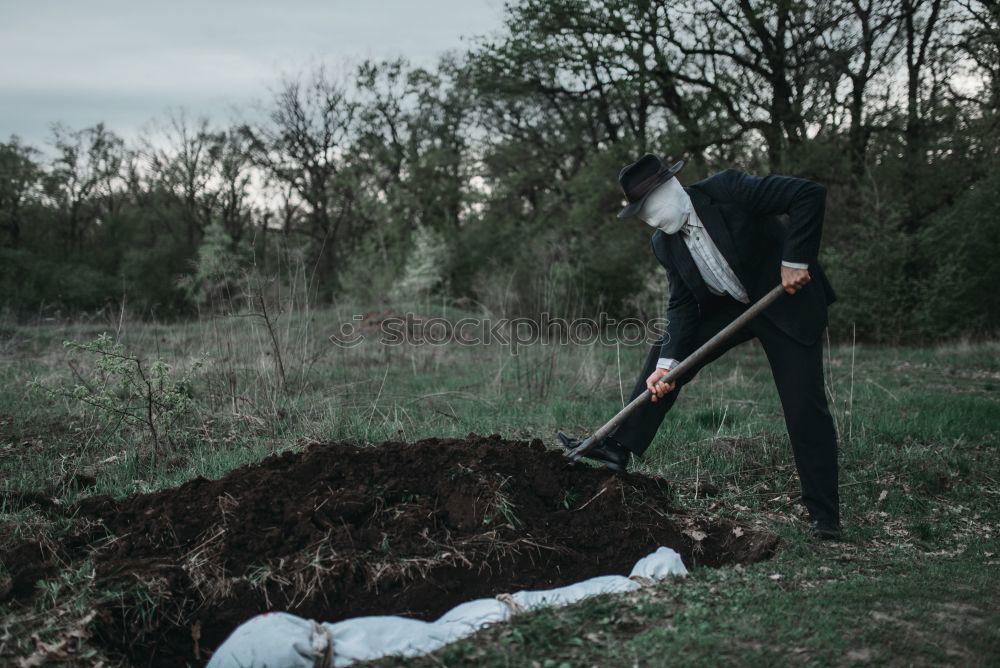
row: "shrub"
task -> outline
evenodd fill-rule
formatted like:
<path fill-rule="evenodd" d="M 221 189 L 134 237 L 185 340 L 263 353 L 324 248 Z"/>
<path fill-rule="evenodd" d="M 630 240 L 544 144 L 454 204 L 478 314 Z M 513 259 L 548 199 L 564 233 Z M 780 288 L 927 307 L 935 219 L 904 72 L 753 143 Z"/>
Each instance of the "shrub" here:
<path fill-rule="evenodd" d="M 195 374 L 205 361 L 199 358 L 187 370 L 177 371 L 161 359 L 143 359 L 129 352 L 122 343 L 114 341 L 108 334 L 102 333 L 95 341 L 84 343 L 69 341 L 63 342 L 66 348 L 89 353 L 95 357 L 93 372 L 85 375 L 77 370 L 78 384 L 72 387 L 61 385 L 51 387 L 35 382 L 34 388 L 71 399 L 83 410 L 95 413 L 101 426 L 116 434 L 119 429 L 135 434 L 141 442 L 151 447 L 154 457 L 160 454 L 166 445 L 176 446 L 189 435 L 193 427 L 194 399 L 192 390 Z"/>

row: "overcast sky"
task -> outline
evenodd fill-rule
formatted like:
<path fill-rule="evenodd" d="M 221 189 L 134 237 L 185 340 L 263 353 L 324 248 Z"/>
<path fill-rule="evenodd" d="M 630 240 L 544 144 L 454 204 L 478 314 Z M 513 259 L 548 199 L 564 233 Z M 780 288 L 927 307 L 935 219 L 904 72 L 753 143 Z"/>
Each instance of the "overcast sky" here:
<path fill-rule="evenodd" d="M 48 137 L 50 124 L 58 121 L 77 129 L 103 121 L 113 130 L 130 139 L 153 117 L 161 117 L 173 107 L 226 122 L 233 108 L 262 98 L 282 74 L 299 72 L 318 62 L 336 64 L 348 59 L 406 57 L 416 63 L 430 65 L 442 51 L 467 46 L 469 37 L 490 34 L 501 26 L 502 0 L 295 0 L 283 3 L 246 0 L 85 0 L 0 0 L 0 142 L 14 134 L 39 147 Z"/>

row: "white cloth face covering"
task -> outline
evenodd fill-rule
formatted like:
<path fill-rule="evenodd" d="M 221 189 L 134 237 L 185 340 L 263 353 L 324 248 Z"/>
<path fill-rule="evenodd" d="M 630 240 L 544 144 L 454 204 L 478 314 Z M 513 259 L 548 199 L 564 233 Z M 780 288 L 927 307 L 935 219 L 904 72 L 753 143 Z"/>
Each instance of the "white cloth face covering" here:
<path fill-rule="evenodd" d="M 662 230 L 665 234 L 672 234 L 677 232 L 687 220 L 692 210 L 692 204 L 690 198 L 677 179 L 672 177 L 664 183 L 656 187 L 647 197 L 637 216 L 652 227 Z"/>

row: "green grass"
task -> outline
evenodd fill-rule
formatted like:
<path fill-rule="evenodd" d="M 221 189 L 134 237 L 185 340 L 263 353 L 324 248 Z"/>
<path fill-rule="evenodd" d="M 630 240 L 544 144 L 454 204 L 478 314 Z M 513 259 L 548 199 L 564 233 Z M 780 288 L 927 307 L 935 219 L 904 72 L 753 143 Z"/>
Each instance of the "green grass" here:
<path fill-rule="evenodd" d="M 981 555 L 965 554 L 948 562 L 924 559 L 904 563 L 878 558 L 839 562 L 840 551 L 819 549 L 826 559 L 812 556 L 737 569 L 700 570 L 687 579 L 622 597 L 605 597 L 568 608 L 519 618 L 510 624 L 485 631 L 475 638 L 443 649 L 432 658 L 415 661 L 416 665 L 622 665 L 752 665 L 886 663 L 897 665 L 987 664 L 995 661 L 1000 642 L 997 611 L 990 604 L 1000 593 L 1000 583 L 982 566 Z M 971 574 L 956 586 L 957 573 Z M 872 564 L 879 564 L 878 573 L 871 573 Z M 811 563 L 827 563 L 815 569 Z"/>
<path fill-rule="evenodd" d="M 911 349 L 837 345 L 828 350 L 827 386 L 841 441 L 841 493 L 848 543 L 820 546 L 806 539 L 796 497 L 798 486 L 776 393 L 762 350 L 751 343 L 728 353 L 685 389 L 639 469 L 674 481 L 678 504 L 770 528 L 784 536 L 784 548 L 772 562 L 745 568 L 695 571 L 690 577 L 623 597 L 605 597 L 568 608 L 527 615 L 417 661 L 417 665 L 504 665 L 815 664 L 986 665 L 1000 663 L 997 568 L 1000 563 L 1000 343 L 978 343 Z M 370 443 L 479 433 L 553 440 L 556 429 L 582 434 L 600 425 L 619 409 L 646 351 L 638 348 L 529 346 L 514 356 L 502 346 L 413 346 L 386 348 L 371 339 L 353 349 L 337 348 L 326 339 L 359 310 L 345 308 L 281 316 L 276 331 L 287 382 L 281 384 L 269 334 L 258 317 L 217 318 L 170 325 L 124 322 L 118 335 L 130 351 L 184 368 L 205 353 L 209 357 L 193 384 L 194 410 L 174 431 L 175 444 L 154 453 L 140 428 L 124 429 L 71 399 L 26 389 L 31 381 L 68 386 L 96 380 L 93 357 L 62 347 L 63 340 L 90 341 L 103 331 L 118 332 L 118 323 L 12 325 L 0 329 L 0 552 L 27 538 L 38 539 L 72 530 L 72 524 L 18 504 L 17 491 L 44 492 L 66 505 L 87 494 L 127 495 L 176 485 L 198 475 L 217 477 L 236 467 L 311 441 L 351 439 Z M 77 628 L 97 599 L 117 593 L 97 591 L 75 564 L 28 609 L 0 606 L 0 664 L 39 651 L 39 644 L 68 638 L 81 664 L 99 655 Z M 711 481 L 720 493 L 704 499 L 695 483 Z M 71 482 L 80 472 L 97 478 L 89 489 Z M 417 313 L 441 315 L 441 306 L 415 305 Z"/>

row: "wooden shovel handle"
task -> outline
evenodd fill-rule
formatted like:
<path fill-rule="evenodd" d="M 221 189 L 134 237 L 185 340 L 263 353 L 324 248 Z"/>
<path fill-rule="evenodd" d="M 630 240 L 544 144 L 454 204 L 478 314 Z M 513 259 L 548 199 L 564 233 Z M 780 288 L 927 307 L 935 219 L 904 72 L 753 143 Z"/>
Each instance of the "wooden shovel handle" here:
<path fill-rule="evenodd" d="M 662 377 L 660 382 L 672 382 L 697 365 L 723 342 L 743 327 L 781 296 L 785 291 L 783 286 L 778 285 L 761 298 L 733 321 Z M 618 412 L 615 416 L 588 438 L 575 448 L 566 452 L 566 456 L 575 461 L 601 442 L 629 416 L 639 407 L 651 399 L 651 392 L 647 389 Z"/>

